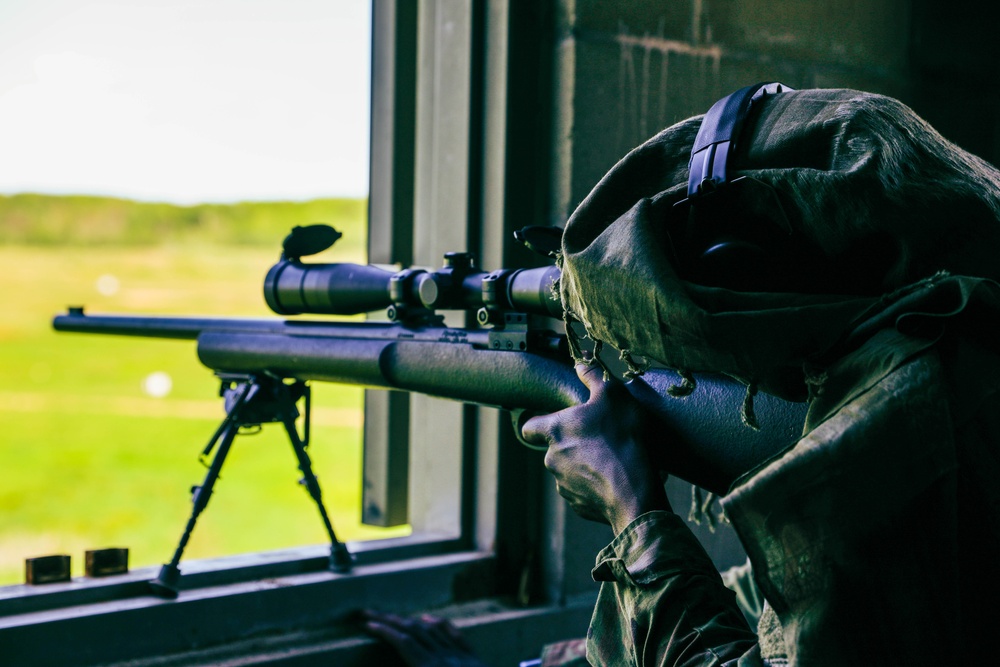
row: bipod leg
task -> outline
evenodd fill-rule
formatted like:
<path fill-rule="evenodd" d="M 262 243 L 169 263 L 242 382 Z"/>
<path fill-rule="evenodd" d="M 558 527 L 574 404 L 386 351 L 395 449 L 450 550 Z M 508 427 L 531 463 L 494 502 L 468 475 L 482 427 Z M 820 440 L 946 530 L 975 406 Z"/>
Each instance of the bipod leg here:
<path fill-rule="evenodd" d="M 313 471 L 310 457 L 306 451 L 307 445 L 299 436 L 295 426 L 296 409 L 294 399 L 288 396 L 288 409 L 281 412 L 281 421 L 285 428 L 297 459 L 299 469 L 304 476 L 300 481 L 316 504 L 331 542 L 331 552 L 329 566 L 331 570 L 340 573 L 347 573 L 352 569 L 353 558 L 343 543 L 338 540 L 322 499 L 322 492 L 317 478 Z M 308 388 L 304 388 L 306 407 L 304 417 L 306 438 L 308 439 L 310 414 L 310 403 Z"/>
<path fill-rule="evenodd" d="M 259 389 L 258 385 L 248 380 L 240 389 L 240 394 L 204 450 L 205 455 L 218 443 L 218 448 L 201 485 L 193 488 L 192 502 L 194 506 L 178 545 L 170 562 L 162 566 L 156 579 L 150 582 L 151 590 L 158 596 L 171 599 L 177 597 L 180 576 L 179 563 L 200 514 L 206 508 L 226 457 L 242 424 L 239 413 L 244 405 L 255 397 Z"/>

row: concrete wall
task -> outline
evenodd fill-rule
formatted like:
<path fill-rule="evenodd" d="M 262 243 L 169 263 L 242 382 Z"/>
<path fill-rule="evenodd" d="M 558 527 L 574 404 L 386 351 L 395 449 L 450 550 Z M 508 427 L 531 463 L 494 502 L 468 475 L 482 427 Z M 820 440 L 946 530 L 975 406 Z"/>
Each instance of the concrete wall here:
<path fill-rule="evenodd" d="M 960 0 L 944 3 L 927 0 L 658 0 L 563 0 L 557 30 L 557 93 L 556 185 L 553 219 L 565 218 L 598 180 L 625 152 L 661 129 L 681 119 L 706 111 L 716 100 L 734 90 L 759 81 L 781 81 L 793 87 L 850 87 L 900 98 L 959 145 L 995 163 L 1000 156 L 1000 94 L 997 75 L 998 47 L 989 20 L 993 6 L 982 0 Z"/>

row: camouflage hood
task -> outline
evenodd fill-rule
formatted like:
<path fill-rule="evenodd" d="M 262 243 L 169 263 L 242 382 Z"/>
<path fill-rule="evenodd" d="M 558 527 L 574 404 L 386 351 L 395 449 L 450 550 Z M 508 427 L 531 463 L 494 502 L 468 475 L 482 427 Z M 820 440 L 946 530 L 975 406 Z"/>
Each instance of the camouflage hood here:
<path fill-rule="evenodd" d="M 951 144 L 900 102 L 886 97 L 849 90 L 803 90 L 767 97 L 757 104 L 732 161 L 737 173 L 761 187 L 735 189 L 728 206 L 735 225 L 746 212 L 773 217 L 773 224 L 827 260 L 811 276 L 809 268 L 785 290 L 747 291 L 736 287 L 711 287 L 683 279 L 675 258 L 684 251 L 670 233 L 688 213 L 676 204 L 687 196 L 689 154 L 703 117 L 692 118 L 666 129 L 628 154 L 606 175 L 572 215 L 563 233 L 561 295 L 567 314 L 583 323 L 590 337 L 616 347 L 629 359 L 646 358 L 685 372 L 719 372 L 786 398 L 801 399 L 805 394 L 804 366 L 829 350 L 873 310 L 882 310 L 895 291 L 941 272 L 997 279 L 1000 269 L 995 252 L 1000 244 L 1000 174 L 992 166 Z M 837 282 L 864 273 L 863 287 L 840 293 Z M 853 252 L 871 239 L 881 239 L 870 253 Z"/>

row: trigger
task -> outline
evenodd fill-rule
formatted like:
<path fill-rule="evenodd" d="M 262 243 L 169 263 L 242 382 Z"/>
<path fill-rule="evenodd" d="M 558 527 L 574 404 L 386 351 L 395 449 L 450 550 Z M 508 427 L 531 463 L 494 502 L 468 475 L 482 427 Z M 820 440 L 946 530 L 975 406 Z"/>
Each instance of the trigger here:
<path fill-rule="evenodd" d="M 509 411 L 515 436 L 521 444 L 530 449 L 537 451 L 546 451 L 548 446 L 534 444 L 527 441 L 522 434 L 522 429 L 525 422 L 537 414 L 522 408 L 516 408 Z"/>

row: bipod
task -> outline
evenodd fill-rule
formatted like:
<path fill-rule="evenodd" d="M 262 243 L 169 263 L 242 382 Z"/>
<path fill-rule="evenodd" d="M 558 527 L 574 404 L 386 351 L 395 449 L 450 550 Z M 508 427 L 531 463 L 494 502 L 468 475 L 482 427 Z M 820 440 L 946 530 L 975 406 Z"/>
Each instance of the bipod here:
<path fill-rule="evenodd" d="M 192 488 L 192 511 L 178 545 L 170 562 L 162 566 L 156 579 L 150 582 L 151 589 L 156 595 L 167 598 L 177 598 L 180 575 L 179 563 L 199 516 L 206 507 L 226 457 L 237 435 L 244 427 L 259 427 L 265 423 L 283 423 L 304 478 L 300 480 L 317 506 L 331 542 L 330 569 L 344 574 L 352 568 L 352 558 L 345 545 L 338 540 L 322 500 L 320 487 L 307 452 L 310 434 L 310 388 L 303 380 L 286 383 L 283 379 L 269 374 L 255 375 L 217 373 L 221 380 L 220 395 L 225 399 L 226 415 L 203 451 L 200 459 L 204 461 L 215 448 L 215 453 L 202 484 Z M 301 439 L 294 424 L 300 413 L 296 406 L 300 398 L 304 398 L 304 433 Z"/>

